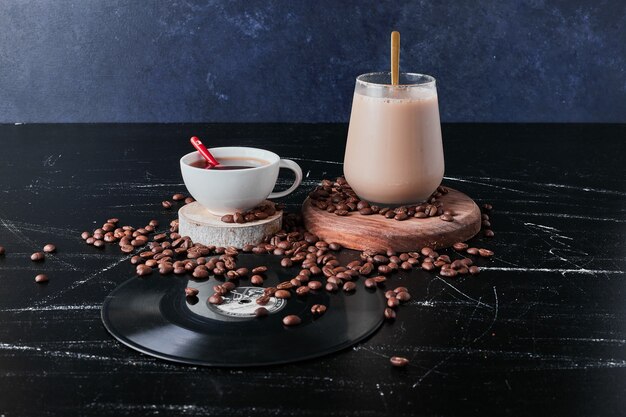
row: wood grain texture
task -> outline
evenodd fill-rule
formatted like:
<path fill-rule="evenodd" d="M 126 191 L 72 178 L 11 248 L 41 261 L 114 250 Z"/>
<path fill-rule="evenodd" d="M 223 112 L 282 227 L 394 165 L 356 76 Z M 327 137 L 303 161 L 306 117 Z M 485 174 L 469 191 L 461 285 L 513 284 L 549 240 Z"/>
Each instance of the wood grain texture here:
<path fill-rule="evenodd" d="M 232 223 L 225 223 L 221 221 L 221 216 L 214 215 L 207 210 L 197 201 L 183 206 L 178 210 L 179 222 L 179 233 L 183 236 L 189 236 L 194 242 L 225 247 L 232 246 L 240 248 L 247 244 L 256 244 L 262 241 L 263 237 L 273 234 L 280 230 L 282 223 L 282 211 L 278 211 L 272 216 L 266 219 L 242 224 Z M 271 204 L 269 200 L 265 202 Z"/>
<path fill-rule="evenodd" d="M 449 193 L 440 197 L 446 210 L 451 210 L 454 214 L 454 221 L 448 222 L 441 220 L 438 216 L 422 219 L 411 218 L 404 221 L 398 221 L 379 215 L 362 215 L 357 212 L 352 212 L 345 216 L 340 216 L 318 209 L 311 204 L 311 200 L 307 198 L 302 207 L 302 213 L 307 229 L 328 242 L 336 242 L 347 248 L 358 250 L 372 249 L 377 250 L 391 249 L 403 252 L 418 250 L 424 246 L 428 246 L 436 249 L 449 247 L 456 242 L 465 241 L 473 237 L 479 232 L 481 225 L 481 211 L 471 198 L 457 190 L 449 188 Z"/>

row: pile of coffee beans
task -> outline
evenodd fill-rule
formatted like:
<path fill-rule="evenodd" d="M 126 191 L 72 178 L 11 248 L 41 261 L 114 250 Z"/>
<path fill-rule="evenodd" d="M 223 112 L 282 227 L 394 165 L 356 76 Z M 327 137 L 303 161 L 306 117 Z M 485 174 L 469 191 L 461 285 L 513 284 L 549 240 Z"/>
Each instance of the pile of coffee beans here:
<path fill-rule="evenodd" d="M 316 189 L 309 193 L 312 205 L 318 209 L 333 213 L 338 216 L 346 216 L 351 212 L 357 212 L 361 215 L 381 215 L 388 219 L 393 219 L 397 221 L 402 221 L 414 218 L 421 219 L 439 216 L 441 220 L 448 222 L 454 221 L 454 212 L 445 209 L 440 197 L 448 193 L 448 189 L 441 185 L 424 203 L 413 205 L 406 205 L 394 208 L 377 206 L 359 198 L 347 182 L 344 177 L 338 177 L 334 181 L 326 179 Z"/>
<path fill-rule="evenodd" d="M 283 229 L 259 243 L 245 245 L 241 248 L 199 244 L 178 233 L 178 220 L 171 221 L 167 230 L 157 230 L 158 222 L 151 219 L 145 227 L 120 226 L 118 218 L 111 218 L 91 233 L 86 231 L 81 234 L 86 243 L 100 248 L 106 243 L 117 243 L 123 253 L 134 253 L 129 262 L 136 266 L 136 274 L 140 277 L 150 276 L 156 270 L 162 275 L 190 275 L 197 279 L 206 279 L 213 275 L 224 282 L 213 287 L 213 294 L 207 299 L 210 304 L 222 304 L 225 296 L 244 280 L 249 280 L 252 285 L 263 286 L 269 268 L 263 264 L 250 269 L 236 265 L 239 253 L 267 254 L 281 257 L 281 268 L 300 267 L 299 272 L 292 278 L 279 283 L 274 287 L 267 287 L 255 301 L 259 305 L 254 314 L 260 318 L 269 315 L 265 306 L 272 297 L 283 299 L 306 297 L 312 290 L 333 293 L 358 291 L 360 286 L 372 292 L 383 288 L 389 283 L 389 279 L 395 272 L 421 269 L 447 278 L 479 274 L 480 268 L 474 264 L 474 259 L 493 257 L 494 252 L 486 248 L 470 247 L 467 243 L 457 242 L 447 254 L 441 254 L 428 246 L 412 252 L 365 250 L 344 265 L 336 255 L 343 248 L 338 243 L 325 241 L 305 229 L 300 213 L 283 213 Z M 333 212 L 344 212 L 358 211 L 361 215 L 377 214 L 398 220 L 409 218 L 421 218 L 448 215 L 437 198 L 448 192 L 445 187 L 440 187 L 424 205 L 402 207 L 398 209 L 379 208 L 359 199 L 341 176 L 334 182 L 326 180 L 310 195 L 316 207 Z M 395 320 L 398 308 L 412 298 L 406 286 L 385 291 L 386 307 L 382 313 L 386 320 Z M 263 205 L 247 212 L 224 216 L 221 221 L 239 223 L 256 220 L 274 214 L 283 208 L 272 205 Z M 296 326 L 303 321 L 297 314 L 283 317 L 284 326 Z M 316 304 L 311 307 L 311 313 L 315 318 L 323 315 L 328 309 L 327 305 Z M 485 236 L 493 235 L 488 213 L 482 217 Z M 408 359 L 394 356 L 390 361 L 393 366 L 406 366 Z M 198 289 L 185 288 L 185 296 L 197 302 Z M 175 194 L 171 200 L 180 201 L 184 199 L 184 194 Z M 45 256 L 42 251 L 33 254 L 34 261 Z M 490 212 L 492 206 L 485 204 L 482 210 Z M 45 245 L 49 251 L 54 245 Z"/>
<path fill-rule="evenodd" d="M 235 223 L 242 224 L 262 220 L 275 215 L 278 211 L 282 211 L 283 209 L 282 205 L 271 203 L 265 203 L 245 212 L 236 212 L 233 214 L 227 214 L 221 217 L 221 221 L 225 223 Z"/>

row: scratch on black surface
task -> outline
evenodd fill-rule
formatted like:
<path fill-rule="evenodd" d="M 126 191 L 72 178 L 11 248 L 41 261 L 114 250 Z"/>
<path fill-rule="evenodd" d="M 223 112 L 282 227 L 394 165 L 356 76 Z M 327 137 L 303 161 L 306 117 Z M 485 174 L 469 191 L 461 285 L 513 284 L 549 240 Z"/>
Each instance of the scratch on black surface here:
<path fill-rule="evenodd" d="M 19 240 L 33 248 L 33 251 L 37 251 L 41 250 L 37 244 L 24 235 L 20 229 L 12 222 L 8 220 L 5 216 L 0 214 L 0 222 L 5 228 L 19 239 Z M 53 261 L 64 265 L 73 271 L 79 272 L 79 268 L 65 261 L 64 261 L 54 254 L 46 254 L 46 258 L 50 259 Z"/>
<path fill-rule="evenodd" d="M 41 306 L 52 300 L 57 298 L 62 295 L 88 282 L 102 274 L 121 264 L 129 259 L 134 255 L 130 254 L 118 259 L 105 267 L 91 274 L 85 278 L 81 280 L 73 282 L 71 285 L 50 295 L 45 297 L 41 300 L 35 303 L 37 306 Z"/>

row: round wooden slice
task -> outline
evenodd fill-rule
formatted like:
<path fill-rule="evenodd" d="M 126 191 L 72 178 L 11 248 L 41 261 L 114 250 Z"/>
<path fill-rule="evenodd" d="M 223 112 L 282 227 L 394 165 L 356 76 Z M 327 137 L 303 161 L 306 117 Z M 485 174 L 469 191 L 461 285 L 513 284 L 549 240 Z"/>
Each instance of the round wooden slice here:
<path fill-rule="evenodd" d="M 178 210 L 179 220 L 179 232 L 181 236 L 189 236 L 193 242 L 224 247 L 231 246 L 241 248 L 247 244 L 256 244 L 261 242 L 265 236 L 274 234 L 281 229 L 282 217 L 282 211 L 278 211 L 272 216 L 262 220 L 241 224 L 221 222 L 221 217 L 213 214 L 197 202 L 193 202 L 182 207 Z M 266 203 L 273 204 L 267 200 Z"/>
<path fill-rule="evenodd" d="M 390 249 L 401 252 L 412 251 L 428 246 L 434 249 L 448 247 L 457 242 L 468 240 L 477 234 L 481 226 L 481 212 L 475 202 L 468 196 L 456 190 L 448 188 L 449 193 L 440 197 L 445 210 L 451 210 L 454 214 L 454 221 L 448 222 L 441 220 L 438 216 L 424 219 L 411 218 L 404 221 L 397 221 L 393 219 L 388 219 L 381 215 L 362 215 L 357 212 L 351 212 L 346 216 L 339 216 L 314 207 L 309 199 L 305 200 L 302 209 L 303 218 L 307 230 L 328 242 L 336 242 L 349 249 L 362 250 L 370 249 L 377 250 L 385 250 Z"/>

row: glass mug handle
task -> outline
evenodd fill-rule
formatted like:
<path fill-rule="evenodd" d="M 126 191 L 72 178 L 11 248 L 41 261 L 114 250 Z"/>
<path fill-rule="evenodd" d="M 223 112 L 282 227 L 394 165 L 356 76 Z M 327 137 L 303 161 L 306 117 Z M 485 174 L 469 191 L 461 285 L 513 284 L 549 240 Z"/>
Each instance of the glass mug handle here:
<path fill-rule="evenodd" d="M 277 192 L 272 192 L 268 198 L 281 198 L 286 196 L 295 190 L 301 183 L 303 176 L 302 171 L 299 165 L 295 162 L 291 160 L 287 159 L 280 159 L 279 164 L 279 168 L 286 168 L 292 170 L 295 174 L 295 180 L 293 184 L 287 189 L 283 191 Z"/>

